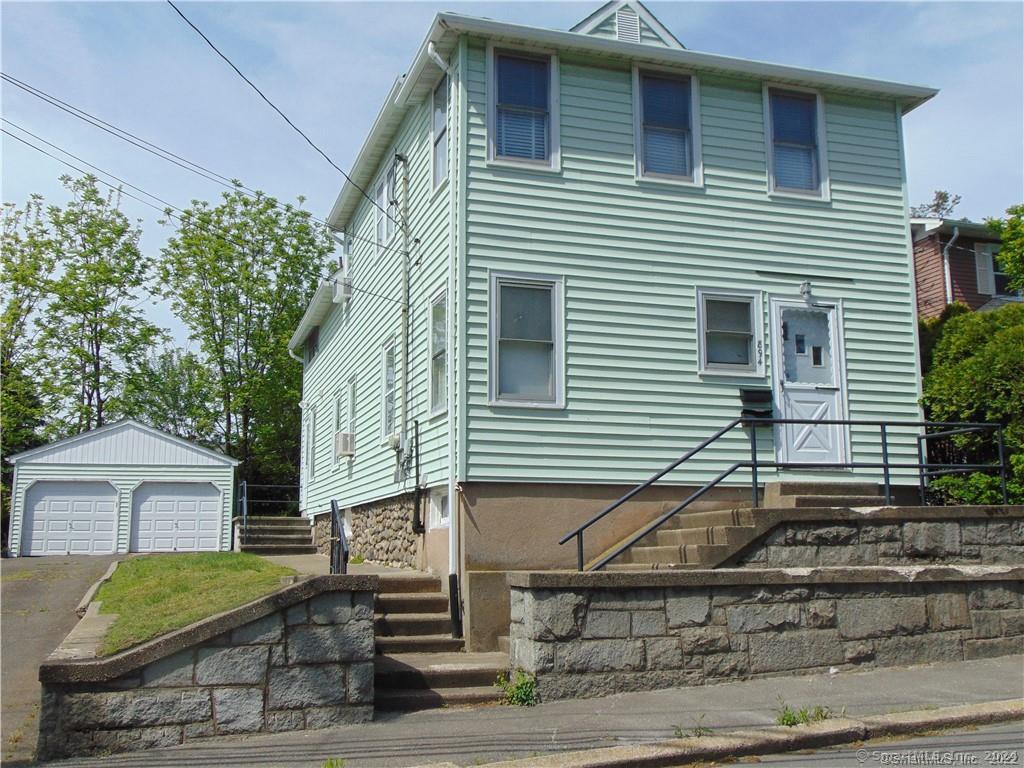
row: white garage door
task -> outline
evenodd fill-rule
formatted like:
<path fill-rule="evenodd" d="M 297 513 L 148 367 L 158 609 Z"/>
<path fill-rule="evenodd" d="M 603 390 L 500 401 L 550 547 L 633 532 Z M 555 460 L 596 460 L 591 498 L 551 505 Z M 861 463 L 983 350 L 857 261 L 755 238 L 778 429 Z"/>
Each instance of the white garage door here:
<path fill-rule="evenodd" d="M 45 481 L 34 484 L 26 493 L 22 540 L 22 555 L 109 554 L 115 552 L 117 492 L 109 483 L 101 482 Z"/>
<path fill-rule="evenodd" d="M 208 483 L 193 483 L 185 482 L 167 483 L 147 482 L 139 486 L 133 493 L 131 552 L 219 551 L 221 520 L 221 496 L 217 488 Z"/>

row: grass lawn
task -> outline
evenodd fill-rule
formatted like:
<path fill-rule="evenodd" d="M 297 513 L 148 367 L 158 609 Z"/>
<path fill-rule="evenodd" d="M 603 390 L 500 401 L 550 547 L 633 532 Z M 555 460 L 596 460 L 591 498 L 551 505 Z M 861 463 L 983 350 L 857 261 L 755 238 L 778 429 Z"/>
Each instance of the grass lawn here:
<path fill-rule="evenodd" d="M 295 571 L 248 553 L 219 552 L 186 554 L 157 554 L 130 558 L 120 563 L 111 580 L 101 587 L 95 599 L 101 601 L 101 613 L 119 614 L 108 631 L 100 653 L 107 655 L 141 643 L 204 618 L 241 605 L 279 588 L 281 577 L 294 575 Z"/>

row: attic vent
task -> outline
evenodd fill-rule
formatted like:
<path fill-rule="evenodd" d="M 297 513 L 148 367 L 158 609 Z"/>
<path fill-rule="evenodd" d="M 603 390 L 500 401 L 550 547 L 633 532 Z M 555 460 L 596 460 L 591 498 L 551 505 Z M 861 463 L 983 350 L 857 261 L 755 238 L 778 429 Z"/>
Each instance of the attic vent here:
<path fill-rule="evenodd" d="M 632 9 L 624 8 L 616 12 L 616 32 L 618 40 L 626 42 L 639 43 L 640 39 L 639 17 Z"/>

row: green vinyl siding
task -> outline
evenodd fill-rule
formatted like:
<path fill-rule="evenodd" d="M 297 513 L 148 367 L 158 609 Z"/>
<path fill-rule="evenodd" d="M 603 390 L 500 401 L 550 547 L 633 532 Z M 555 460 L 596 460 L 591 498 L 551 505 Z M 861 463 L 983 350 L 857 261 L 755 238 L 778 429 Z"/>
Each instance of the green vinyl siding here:
<path fill-rule="evenodd" d="M 303 399 L 306 409 L 315 408 L 315 436 L 310 437 L 305 419 L 303 441 L 314 439 L 315 473 L 310 479 L 303 466 L 304 508 L 308 515 L 326 512 L 334 498 L 343 508 L 409 491 L 414 487 L 413 467 L 398 475 L 395 455 L 382 433 L 382 355 L 385 342 L 394 338 L 396 350 L 396 432 L 401 422 L 402 318 L 401 252 L 403 238 L 399 226 L 386 249 L 378 250 L 374 242 L 377 208 L 364 199 L 353 215 L 347 230 L 353 235 L 349 266 L 355 288 L 347 306 L 335 305 L 320 329 L 318 355 L 304 370 Z M 447 480 L 447 414 L 429 415 L 429 313 L 431 300 L 446 286 L 449 251 L 449 209 L 453 178 L 435 190 L 432 183 L 430 117 L 431 103 L 429 90 L 424 100 L 410 107 L 368 190 L 372 196 L 386 165 L 398 153 L 409 159 L 409 219 L 411 239 L 420 241 L 410 246 L 410 308 L 408 448 L 413 449 L 413 421 L 419 420 L 420 473 L 429 486 Z M 355 425 L 355 456 L 334 461 L 334 396 L 342 396 L 343 424 L 347 423 L 348 385 L 354 377 L 356 392 Z M 454 152 L 454 125 L 450 116 L 448 136 L 450 152 Z M 396 191 L 402 198 L 401 164 L 397 164 Z"/>
<path fill-rule="evenodd" d="M 769 384 L 771 380 L 697 376 L 696 288 L 764 291 L 766 353 L 770 358 L 768 295 L 797 299 L 800 281 L 811 279 L 816 296 L 843 302 L 850 418 L 919 419 L 913 298 L 907 243 L 898 111 L 892 102 L 824 93 L 831 198 L 828 202 L 769 196 L 761 82 L 700 73 L 704 188 L 635 181 L 631 78 L 628 67 L 563 55 L 560 59 L 561 173 L 491 166 L 486 163 L 485 47 L 474 43 L 469 49 L 466 322 L 467 431 L 464 475 L 469 480 L 636 483 L 681 454 L 740 413 L 739 387 Z M 495 270 L 565 276 L 566 407 L 561 411 L 488 405 L 488 273 Z M 671 477 L 678 482 L 702 482 L 747 453 L 747 437 L 737 429 L 732 440 L 718 443 Z M 853 459 L 877 461 L 877 444 L 863 430 L 853 429 Z M 914 440 L 895 438 L 891 453 L 895 459 L 914 460 Z M 769 436 L 763 436 L 763 457 L 772 457 Z"/>

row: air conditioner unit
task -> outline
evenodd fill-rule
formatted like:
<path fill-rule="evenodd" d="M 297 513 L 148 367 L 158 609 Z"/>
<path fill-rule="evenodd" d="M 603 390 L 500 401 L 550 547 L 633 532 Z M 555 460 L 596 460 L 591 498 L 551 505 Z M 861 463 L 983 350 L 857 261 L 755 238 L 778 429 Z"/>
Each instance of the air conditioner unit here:
<path fill-rule="evenodd" d="M 399 453 L 404 453 L 405 449 L 405 442 L 404 435 L 397 432 L 389 436 L 388 440 L 388 444 L 391 449 Z"/>
<path fill-rule="evenodd" d="M 344 273 L 335 278 L 333 298 L 334 303 L 339 304 L 345 304 L 351 298 L 353 290 L 353 285 L 352 278 L 348 275 Z"/>
<path fill-rule="evenodd" d="M 334 433 L 334 450 L 336 458 L 349 457 L 353 456 L 355 451 L 355 435 L 352 433 L 339 431 Z"/>

